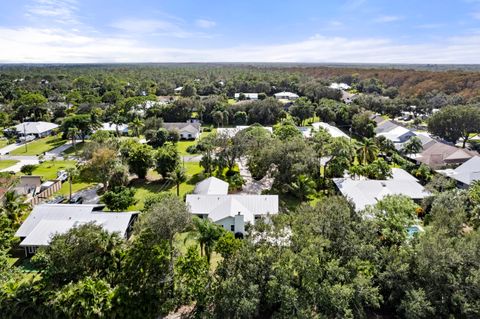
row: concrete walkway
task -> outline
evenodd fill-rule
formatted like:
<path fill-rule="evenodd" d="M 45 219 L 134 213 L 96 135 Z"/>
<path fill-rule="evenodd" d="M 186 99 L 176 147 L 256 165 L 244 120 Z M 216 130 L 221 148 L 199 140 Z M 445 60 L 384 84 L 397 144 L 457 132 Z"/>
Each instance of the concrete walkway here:
<path fill-rule="evenodd" d="M 12 166 L 0 170 L 0 172 L 13 172 L 15 173 L 20 172 L 22 166 L 27 165 L 38 165 L 39 163 L 38 159 L 30 157 L 26 158 L 18 159 L 13 157 L 5 158 L 0 157 L 0 159 L 12 159 L 20 161 Z"/>

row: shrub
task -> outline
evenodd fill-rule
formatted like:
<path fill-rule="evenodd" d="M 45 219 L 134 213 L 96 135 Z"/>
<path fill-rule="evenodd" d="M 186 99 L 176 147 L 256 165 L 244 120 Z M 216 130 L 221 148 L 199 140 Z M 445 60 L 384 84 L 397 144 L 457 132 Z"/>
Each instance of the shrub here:
<path fill-rule="evenodd" d="M 24 174 L 27 175 L 31 175 L 33 171 L 37 168 L 37 165 L 32 164 L 29 164 L 22 166 L 20 171 Z"/>

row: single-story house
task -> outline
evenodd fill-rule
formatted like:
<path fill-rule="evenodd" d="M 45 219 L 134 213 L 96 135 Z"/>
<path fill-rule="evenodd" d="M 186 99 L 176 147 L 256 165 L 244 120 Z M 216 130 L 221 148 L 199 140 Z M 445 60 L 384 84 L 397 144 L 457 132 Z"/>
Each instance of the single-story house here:
<path fill-rule="evenodd" d="M 8 129 L 5 131 L 14 131 L 18 136 L 26 136 L 31 135 L 37 138 L 48 136 L 52 134 L 55 129 L 59 127 L 59 125 L 53 123 L 40 121 L 41 122 L 27 122 L 21 123 L 13 127 L 13 130 Z"/>
<path fill-rule="evenodd" d="M 419 154 L 417 154 L 412 158 L 418 162 L 423 163 L 434 169 L 440 169 L 448 165 L 458 165 L 463 163 L 475 156 L 478 156 L 478 153 L 470 150 L 460 148 L 441 142 L 436 141 L 432 144 L 429 147 Z"/>
<path fill-rule="evenodd" d="M 400 149 L 402 144 L 409 140 L 412 137 L 417 135 L 412 131 L 402 126 L 396 124 L 389 120 L 384 119 L 379 116 L 375 116 L 374 120 L 377 124 L 375 131 L 377 136 L 383 136 L 395 144 L 397 149 Z"/>
<path fill-rule="evenodd" d="M 217 134 L 229 137 L 233 137 L 239 132 L 250 127 L 251 126 L 237 126 L 234 128 L 217 128 Z M 271 133 L 273 133 L 273 129 L 272 127 L 258 126 L 266 130 Z"/>
<path fill-rule="evenodd" d="M 457 185 L 461 188 L 468 188 L 472 183 L 476 181 L 480 181 L 480 156 L 474 156 L 464 163 L 454 169 L 438 170 L 437 172 L 443 175 L 451 178 L 457 180 Z"/>
<path fill-rule="evenodd" d="M 329 88 L 334 89 L 344 90 L 348 90 L 352 87 L 351 86 L 345 83 L 335 83 L 335 82 L 330 84 Z"/>
<path fill-rule="evenodd" d="M 103 212 L 104 205 L 72 204 L 42 204 L 34 207 L 32 211 L 14 235 L 21 238 L 20 246 L 24 248 L 27 256 L 35 253 L 38 248 L 44 246 L 48 246 L 52 238 L 56 234 L 62 234 L 77 226 L 88 223 L 94 223 L 100 225 L 107 231 L 113 233 L 117 233 L 122 237 L 126 239 L 130 236 L 133 224 L 137 218 L 138 212 Z"/>
<path fill-rule="evenodd" d="M 313 132 L 312 127 L 304 126 L 306 127 L 297 127 L 297 129 L 301 132 L 303 137 L 305 138 L 309 138 L 312 137 Z"/>
<path fill-rule="evenodd" d="M 181 86 L 174 89 L 175 94 L 180 94 L 183 89 L 183 86 Z"/>
<path fill-rule="evenodd" d="M 312 127 L 317 131 L 321 128 L 325 129 L 331 136 L 335 138 L 340 137 L 344 137 L 348 139 L 350 139 L 350 137 L 338 128 L 334 126 L 324 122 L 314 122 L 316 123 L 312 123 Z"/>
<path fill-rule="evenodd" d="M 338 189 L 345 197 L 353 202 L 356 211 L 362 211 L 368 206 L 372 206 L 387 195 L 404 195 L 409 197 L 415 201 L 419 201 L 431 194 L 419 183 L 417 179 L 402 169 L 398 168 L 392 168 L 392 177 L 385 180 L 372 180 L 364 178 L 358 179 L 353 179 L 352 177 L 338 178 L 334 178 L 333 180 Z"/>
<path fill-rule="evenodd" d="M 193 140 L 197 139 L 200 135 L 201 125 L 200 123 L 178 122 L 165 122 L 167 123 L 163 123 L 163 127 L 169 131 L 171 131 L 175 130 L 179 132 L 180 136 L 181 139 L 192 140 Z"/>
<path fill-rule="evenodd" d="M 198 183 L 197 183 L 193 193 L 199 195 L 224 195 L 228 194 L 228 192 L 229 184 L 226 182 L 222 180 L 215 177 L 210 177 Z"/>
<path fill-rule="evenodd" d="M 186 203 L 190 206 L 191 213 L 201 218 L 208 218 L 217 224 L 221 225 L 227 230 L 243 235 L 245 232 L 245 223 L 255 224 L 256 220 L 264 218 L 268 219 L 270 215 L 278 214 L 279 208 L 279 204 L 278 195 L 211 195 L 189 194 L 186 198 Z"/>
<path fill-rule="evenodd" d="M 246 100 L 258 100 L 258 93 L 240 93 L 235 93 L 234 96 L 235 99 L 238 100 L 240 99 L 241 94 L 245 97 Z"/>
<path fill-rule="evenodd" d="M 287 92 L 283 91 L 284 92 L 275 93 L 274 96 L 277 99 L 291 100 L 295 100 L 299 98 L 300 97 L 296 94 L 291 92 Z"/>
<path fill-rule="evenodd" d="M 102 123 L 102 127 L 98 130 L 106 131 L 117 132 L 123 135 L 129 134 L 128 133 L 128 125 L 126 124 L 119 124 L 119 125 L 111 123 Z"/>

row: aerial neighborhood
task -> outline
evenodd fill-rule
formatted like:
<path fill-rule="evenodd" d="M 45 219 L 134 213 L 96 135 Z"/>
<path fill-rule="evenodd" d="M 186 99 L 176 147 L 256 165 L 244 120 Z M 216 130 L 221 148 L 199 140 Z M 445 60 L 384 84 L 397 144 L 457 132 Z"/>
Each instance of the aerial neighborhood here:
<path fill-rule="evenodd" d="M 101 318 L 112 318 L 117 308 L 120 318 L 154 318 L 197 313 L 199 318 L 254 318 L 380 318 L 390 310 L 404 318 L 448 317 L 435 307 L 459 310 L 453 291 L 474 290 L 476 294 L 458 296 L 473 303 L 471 313 L 466 310 L 458 318 L 478 318 L 479 261 L 478 244 L 480 204 L 480 107 L 469 90 L 458 83 L 455 92 L 441 90 L 446 73 L 431 71 L 311 67 L 303 69 L 222 65 L 214 68 L 207 64 L 177 67 L 160 65 L 25 67 L 0 69 L 0 187 L 1 261 L 5 260 L 5 279 L 0 277 L 0 310 L 13 319 L 20 305 L 35 299 L 25 318 L 40 318 L 55 311 L 60 317 L 82 318 L 87 308 L 103 309 Z M 440 275 L 441 267 L 461 267 L 466 267 L 462 273 Z M 443 285 L 450 275 L 458 280 L 448 288 Z M 462 84 L 462 72 L 448 74 Z M 86 298 L 80 309 L 71 298 Z M 480 94 L 480 78 L 476 74 L 477 98 Z M 99 306 L 98 297 L 110 300 Z M 418 84 L 415 88 L 401 82 Z"/>

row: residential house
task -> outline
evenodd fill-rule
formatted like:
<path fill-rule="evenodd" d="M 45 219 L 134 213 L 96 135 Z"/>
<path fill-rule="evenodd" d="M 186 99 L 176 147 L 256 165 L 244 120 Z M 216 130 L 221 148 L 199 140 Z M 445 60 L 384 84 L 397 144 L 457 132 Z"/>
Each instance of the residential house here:
<path fill-rule="evenodd" d="M 176 94 L 180 94 L 183 89 L 183 86 L 181 86 L 176 88 L 175 87 L 174 92 Z"/>
<path fill-rule="evenodd" d="M 42 204 L 34 207 L 32 211 L 14 235 L 21 238 L 20 247 L 23 247 L 27 256 L 35 253 L 38 248 L 44 246 L 48 246 L 52 238 L 56 234 L 60 234 L 65 233 L 73 228 L 83 224 L 92 223 L 99 225 L 108 232 L 117 233 L 122 237 L 126 239 L 130 236 L 133 224 L 137 217 L 138 212 L 103 212 L 104 205 L 68 204 Z"/>
<path fill-rule="evenodd" d="M 190 208 L 191 213 L 201 218 L 208 218 L 228 230 L 233 232 L 239 236 L 243 236 L 245 232 L 245 223 L 255 224 L 258 219 L 265 219 L 268 221 L 270 215 L 278 214 L 278 195 L 231 195 L 227 194 L 221 195 L 212 195 L 190 194 L 186 196 L 186 201 Z"/>
<path fill-rule="evenodd" d="M 419 183 L 417 179 L 402 169 L 398 168 L 392 168 L 392 177 L 385 180 L 372 180 L 364 178 L 356 179 L 351 177 L 339 178 L 334 178 L 333 180 L 338 189 L 345 197 L 353 202 L 356 211 L 363 211 L 366 207 L 374 205 L 388 195 L 405 195 L 415 201 L 419 201 L 431 194 Z"/>
<path fill-rule="evenodd" d="M 351 86 L 345 83 L 335 83 L 335 82 L 330 84 L 329 88 L 334 89 L 344 90 L 348 90 L 352 87 Z"/>
<path fill-rule="evenodd" d="M 117 133 L 117 132 L 122 135 L 127 135 L 128 133 L 128 125 L 126 124 L 120 124 L 106 123 L 102 123 L 102 127 L 97 130 L 104 131 L 108 131 Z"/>
<path fill-rule="evenodd" d="M 258 100 L 258 93 L 240 93 L 235 93 L 234 96 L 235 99 L 238 100 L 240 99 L 241 94 L 245 97 L 246 100 Z"/>
<path fill-rule="evenodd" d="M 163 127 L 169 131 L 177 130 L 180 135 L 181 140 L 182 139 L 189 140 L 193 140 L 197 139 L 200 135 L 201 125 L 200 123 L 178 122 L 165 122 L 164 124 L 163 122 Z"/>
<path fill-rule="evenodd" d="M 394 143 L 395 147 L 399 150 L 403 147 L 403 143 L 409 140 L 412 137 L 417 135 L 412 131 L 402 126 L 396 124 L 389 120 L 383 118 L 379 116 L 375 116 L 374 120 L 377 124 L 376 131 L 376 136 L 384 136 L 388 140 Z"/>
<path fill-rule="evenodd" d="M 224 195 L 228 194 L 229 184 L 226 182 L 222 180 L 215 177 L 210 177 L 198 183 L 197 183 L 193 193 L 199 195 Z"/>
<path fill-rule="evenodd" d="M 300 97 L 296 94 L 291 92 L 287 92 L 283 91 L 284 92 L 275 93 L 274 96 L 276 99 L 289 100 L 295 100 L 299 98 Z"/>
<path fill-rule="evenodd" d="M 233 137 L 239 132 L 250 127 L 251 126 L 237 126 L 234 128 L 217 128 L 217 134 L 229 137 Z M 271 133 L 273 133 L 273 128 L 271 127 L 258 126 L 266 130 Z"/>
<path fill-rule="evenodd" d="M 422 152 L 411 157 L 413 159 L 420 163 L 423 163 L 434 169 L 440 169 L 446 166 L 451 165 L 458 165 L 463 163 L 467 161 L 473 157 L 479 155 L 476 152 L 465 149 L 460 148 L 441 142 L 435 141 L 434 143 L 429 144 L 428 148 Z"/>
<path fill-rule="evenodd" d="M 463 188 L 468 188 L 472 183 L 476 181 L 480 181 L 480 156 L 474 156 L 464 163 L 454 169 L 438 170 L 437 172 L 443 175 L 451 178 L 457 181 L 458 187 Z"/>
<path fill-rule="evenodd" d="M 312 123 L 312 127 L 317 131 L 321 128 L 325 129 L 331 136 L 335 138 L 339 137 L 343 137 L 349 139 L 350 139 L 350 137 L 338 128 L 334 126 L 324 122 L 314 122 L 316 123 Z"/>
<path fill-rule="evenodd" d="M 52 123 L 39 121 L 41 122 L 24 122 L 17 125 L 13 127 L 13 130 L 8 129 L 4 131 L 12 132 L 18 136 L 33 136 L 37 138 L 48 136 L 53 134 L 55 129 L 59 128 L 59 125 Z"/>

